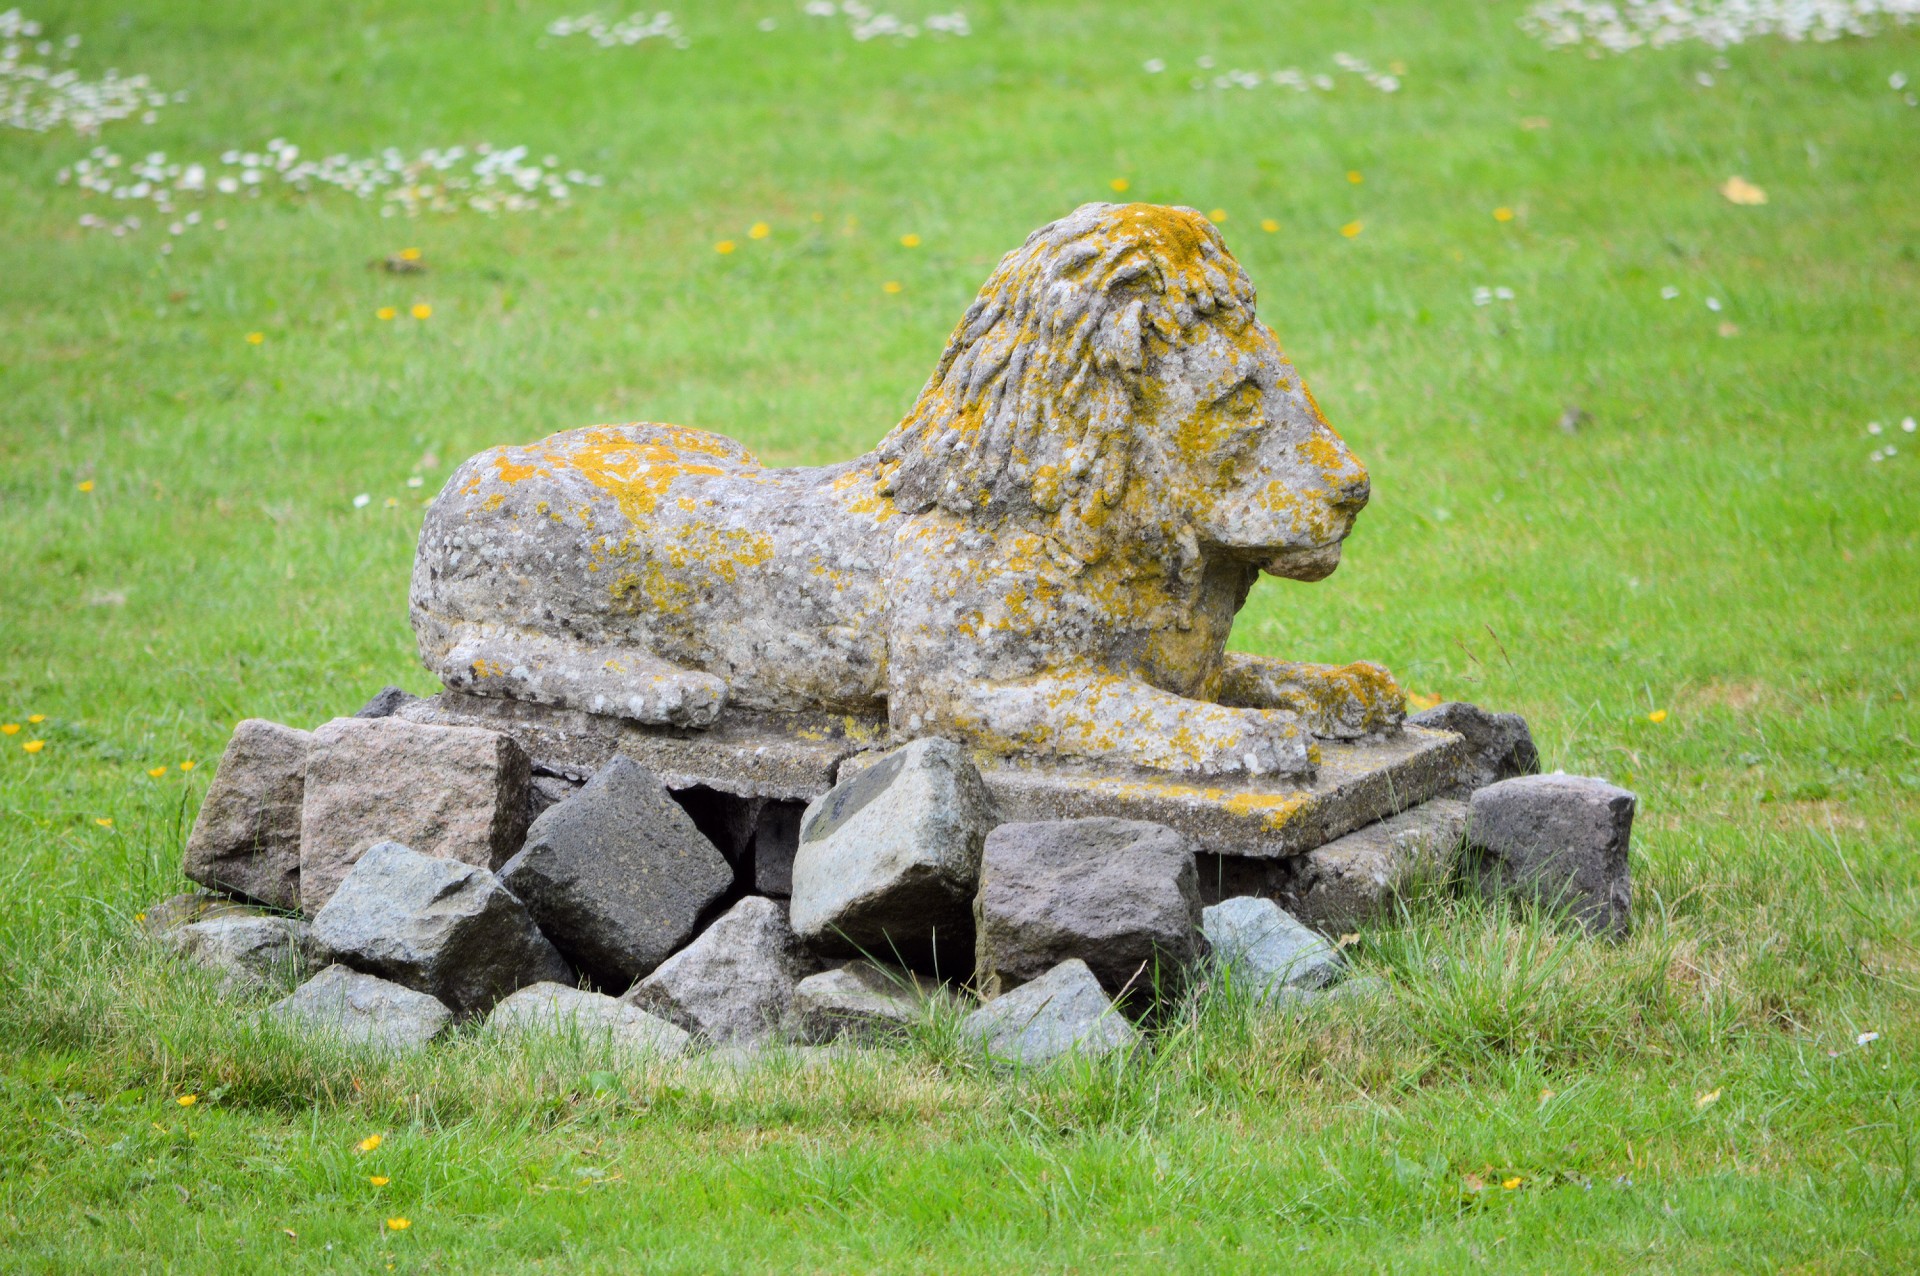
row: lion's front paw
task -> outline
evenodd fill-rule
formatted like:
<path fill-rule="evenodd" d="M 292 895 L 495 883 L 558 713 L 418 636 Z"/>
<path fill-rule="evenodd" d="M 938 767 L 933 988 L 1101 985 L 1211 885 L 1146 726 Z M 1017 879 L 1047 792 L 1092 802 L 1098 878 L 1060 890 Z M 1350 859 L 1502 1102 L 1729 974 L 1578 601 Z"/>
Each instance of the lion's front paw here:
<path fill-rule="evenodd" d="M 1313 768 L 1307 735 L 1294 713 L 1275 710 L 1245 710 L 1234 713 L 1231 719 L 1206 734 L 1195 769 L 1204 774 L 1291 775 L 1311 774 Z"/>
<path fill-rule="evenodd" d="M 1385 668 L 1372 662 L 1361 661 L 1341 666 L 1317 666 L 1308 687 L 1310 701 L 1309 728 L 1315 735 L 1338 739 L 1354 738 L 1397 727 L 1405 717 L 1405 694 Z"/>

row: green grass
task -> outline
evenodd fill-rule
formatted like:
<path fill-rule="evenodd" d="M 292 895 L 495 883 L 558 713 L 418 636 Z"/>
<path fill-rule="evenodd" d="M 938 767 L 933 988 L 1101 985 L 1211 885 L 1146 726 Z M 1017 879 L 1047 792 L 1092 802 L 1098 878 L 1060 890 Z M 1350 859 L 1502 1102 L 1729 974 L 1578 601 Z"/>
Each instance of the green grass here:
<path fill-rule="evenodd" d="M 689 51 L 539 40 L 556 5 L 126 3 L 38 9 L 57 34 L 83 33 L 80 67 L 145 73 L 191 100 L 100 139 L 120 152 L 201 158 L 284 135 L 311 153 L 520 142 L 607 179 L 555 213 L 392 220 L 340 193 L 241 202 L 160 257 L 158 217 L 124 240 L 76 228 L 91 203 L 53 177 L 94 143 L 70 134 L 0 135 L 0 722 L 47 716 L 0 746 L 0 1266 L 28 1270 L 1309 1269 L 1899 1270 L 1920 1261 L 1920 743 L 1920 437 L 1864 429 L 1920 412 L 1920 115 L 1887 86 L 1895 70 L 1920 79 L 1920 32 L 1816 46 L 1685 47 L 1598 61 L 1528 43 L 1515 4 L 971 4 L 972 38 L 863 45 L 772 0 L 683 13 Z M 1635 937 L 1609 948 L 1457 900 L 1426 899 L 1355 953 L 1395 994 L 1290 1019 L 1214 999 L 1128 1067 L 996 1080 L 933 1028 L 899 1049 L 824 1071 L 622 1070 L 564 1043 L 529 1054 L 471 1035 L 416 1061 L 367 1062 L 278 1037 L 133 941 L 132 913 L 178 886 L 178 849 L 228 729 L 247 714 L 313 726 L 392 680 L 425 692 L 404 611 L 418 500 L 474 450 L 596 420 L 650 418 L 721 429 L 778 463 L 822 462 L 869 448 L 904 410 L 997 255 L 1121 177 L 1130 197 L 1216 208 L 1276 330 L 1376 482 L 1343 569 L 1322 585 L 1260 584 L 1234 642 L 1290 658 L 1383 660 L 1418 690 L 1525 712 L 1547 764 L 1637 788 Z M 1401 93 L 1193 92 L 1192 63 L 1329 72 L 1335 51 L 1408 66 Z M 1715 188 L 1736 173 L 1767 189 L 1765 207 L 1734 207 Z M 392 277 L 367 263 L 411 244 L 431 271 Z M 375 308 L 418 302 L 433 318 L 378 322 Z M 1515 301 L 1474 307 L 1479 285 L 1512 287 Z"/>

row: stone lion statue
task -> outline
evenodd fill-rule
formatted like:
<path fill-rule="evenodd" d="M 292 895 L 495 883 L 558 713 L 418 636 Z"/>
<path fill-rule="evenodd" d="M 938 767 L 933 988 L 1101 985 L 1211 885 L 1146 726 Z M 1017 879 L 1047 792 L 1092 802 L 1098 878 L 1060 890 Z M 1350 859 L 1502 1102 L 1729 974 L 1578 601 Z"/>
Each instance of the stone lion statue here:
<path fill-rule="evenodd" d="M 1272 332 L 1255 318 L 1255 291 L 1209 221 L 1191 208 L 1091 203 L 1040 229 L 1002 260 L 960 322 L 911 412 L 867 456 L 820 468 L 766 469 L 739 443 L 703 431 L 656 424 L 594 426 L 477 454 L 452 475 L 425 518 L 411 588 L 411 614 L 423 660 L 450 688 L 683 727 L 708 726 L 726 705 L 773 712 L 813 709 L 884 716 L 897 736 L 949 735 L 1004 754 L 1122 764 L 1180 773 L 1310 775 L 1317 756 L 1310 737 L 1354 737 L 1398 727 L 1405 698 L 1378 665 L 1315 666 L 1224 652 L 1231 624 L 1260 571 L 1307 582 L 1329 575 L 1370 488 L 1365 470 L 1327 423 Z"/>

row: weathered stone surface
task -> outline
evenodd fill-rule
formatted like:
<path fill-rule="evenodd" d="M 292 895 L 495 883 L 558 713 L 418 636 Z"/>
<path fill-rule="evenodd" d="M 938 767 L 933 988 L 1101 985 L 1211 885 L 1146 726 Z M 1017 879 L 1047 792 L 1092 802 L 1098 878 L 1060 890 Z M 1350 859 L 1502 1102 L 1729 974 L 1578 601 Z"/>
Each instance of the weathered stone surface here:
<path fill-rule="evenodd" d="M 629 991 L 623 1000 L 666 1018 L 714 1043 L 754 1043 L 776 1034 L 786 1016 L 798 981 L 814 971 L 815 962 L 804 953 L 789 925 L 785 905 L 764 897 L 749 897 L 738 902 L 689 945 Z"/>
<path fill-rule="evenodd" d="M 352 716 L 362 719 L 373 719 L 391 716 L 417 698 L 397 686 L 387 685 L 378 692 L 359 710 Z"/>
<path fill-rule="evenodd" d="M 203 801 L 184 853 L 182 871 L 187 877 L 209 888 L 281 908 L 300 907 L 302 809 L 311 733 L 260 719 L 245 719 L 236 726 Z"/>
<path fill-rule="evenodd" d="M 1176 828 L 1209 853 L 1254 858 L 1289 858 L 1451 788 L 1465 754 L 1465 742 L 1451 733 L 1411 727 L 1402 731 L 1358 741 L 1318 741 L 1319 765 L 1312 780 L 1304 782 L 1229 777 L 1213 780 L 1117 774 L 1083 767 L 1045 766 L 1015 761 L 989 761 L 981 774 L 1004 819 L 1023 822 L 1103 816 L 1143 820 Z"/>
<path fill-rule="evenodd" d="M 403 1050 L 422 1048 L 451 1024 L 453 1013 L 434 997 L 336 963 L 326 968 L 286 998 L 273 1004 L 268 1012 L 283 1022 L 309 1030 L 336 1034 L 353 1043 Z"/>
<path fill-rule="evenodd" d="M 1216 965 L 1228 974 L 1234 988 L 1264 1002 L 1274 1001 L 1287 989 L 1316 990 L 1337 980 L 1343 966 L 1337 950 L 1324 937 L 1297 921 L 1271 900 L 1252 897 L 1238 897 L 1204 909 L 1202 925 Z"/>
<path fill-rule="evenodd" d="M 977 953 L 974 977 L 990 998 L 1043 975 L 1071 957 L 1084 961 L 1111 995 L 1136 999 L 1181 985 L 1184 969 L 1199 955 L 1201 913 L 1193 842 L 1170 828 L 1150 823 L 1108 818 L 999 825 L 986 838 L 975 911 Z"/>
<path fill-rule="evenodd" d="M 165 938 L 192 923 L 226 917 L 257 917 L 274 915 L 261 908 L 236 902 L 227 897 L 203 892 L 191 892 L 178 894 L 155 902 L 136 914 L 135 920 L 145 934 L 154 938 Z"/>
<path fill-rule="evenodd" d="M 1466 759 L 1456 783 L 1446 795 L 1463 801 L 1475 790 L 1505 779 L 1539 772 L 1539 756 L 1526 721 L 1519 714 L 1490 712 L 1468 703 L 1446 702 L 1408 717 L 1407 724 L 1457 733 L 1466 741 Z"/>
<path fill-rule="evenodd" d="M 962 1035 L 983 1044 L 992 1059 L 1038 1068 L 1072 1052 L 1094 1058 L 1130 1048 L 1139 1041 L 1139 1033 L 1106 996 L 1097 977 L 1082 961 L 1070 958 L 1046 973 L 983 1006 L 962 1021 Z"/>
<path fill-rule="evenodd" d="M 520 989 L 498 1003 L 487 1018 L 489 1027 L 507 1033 L 528 1033 L 610 1039 L 615 1045 L 634 1052 L 668 1058 L 680 1055 L 689 1043 L 689 1034 L 677 1026 L 618 999 L 555 982 L 542 982 Z"/>
<path fill-rule="evenodd" d="M 1551 908 L 1564 908 L 1591 932 L 1614 937 L 1625 936 L 1630 926 L 1631 882 L 1628 844 L 1638 798 L 1631 792 L 1596 778 L 1556 774 L 1510 778 L 1474 792 L 1470 801 L 1468 840 L 1485 887 L 1509 892 Z"/>
<path fill-rule="evenodd" d="M 992 804 L 966 751 L 952 741 L 931 738 L 915 741 L 858 772 L 811 805 L 804 816 L 792 874 L 792 914 L 795 931 L 811 943 L 830 949 L 856 948 L 878 956 L 920 948 L 939 936 L 962 940 L 972 929 L 971 906 L 985 836 L 996 820 Z"/>
<path fill-rule="evenodd" d="M 1254 288 L 1208 220 L 1193 209 L 1091 203 L 1030 235 L 992 274 L 911 412 L 869 455 L 822 469 L 767 469 L 737 443 L 702 431 L 655 424 L 596 426 L 479 454 L 457 469 L 425 515 L 412 583 L 411 613 L 423 661 L 452 689 L 684 728 L 716 725 L 722 705 L 757 712 L 887 712 L 897 736 L 948 735 L 990 750 L 1187 775 L 1311 775 L 1311 735 L 1350 738 L 1393 730 L 1402 718 L 1402 694 L 1376 665 L 1312 666 L 1225 653 L 1232 618 L 1261 572 L 1307 581 L 1328 575 L 1370 490 L 1365 470 L 1326 422 L 1270 330 L 1254 320 Z"/>
<path fill-rule="evenodd" d="M 542 774 L 536 769 L 531 777 L 528 792 L 528 825 L 530 829 L 534 821 L 552 807 L 574 795 L 583 785 L 564 776 Z"/>
<path fill-rule="evenodd" d="M 803 979 L 795 987 L 788 1020 L 791 1033 L 799 1041 L 822 1045 L 841 1038 L 867 1040 L 898 1032 L 922 1019 L 927 1001 L 939 993 L 935 984 L 901 968 L 857 959 Z"/>
<path fill-rule="evenodd" d="M 169 936 L 182 958 L 219 976 L 222 990 L 233 995 L 245 995 L 282 986 L 305 973 L 313 955 L 310 928 L 303 922 L 279 916 L 230 916 L 192 922 L 177 929 Z"/>
<path fill-rule="evenodd" d="M 655 776 L 628 758 L 614 758 L 575 795 L 544 813 L 529 831 L 524 848 L 500 870 L 500 879 L 520 900 L 563 955 L 602 985 L 623 990 L 658 966 L 691 939 L 703 914 L 733 885 L 734 871 Z"/>
<path fill-rule="evenodd" d="M 313 922 L 314 941 L 336 960 L 432 994 L 464 1016 L 483 1013 L 499 999 L 521 987 L 542 981 L 571 982 L 572 971 L 534 924 L 523 905 L 486 869 L 413 851 L 389 841 L 366 850 Z"/>
<path fill-rule="evenodd" d="M 1391 918 L 1396 902 L 1422 883 L 1443 880 L 1455 870 L 1467 822 L 1467 805 L 1460 800 L 1435 799 L 1316 848 L 1288 864 L 1289 876 L 1279 895 L 1289 912 L 1299 920 L 1326 933 L 1338 933 Z"/>
<path fill-rule="evenodd" d="M 333 720 L 316 730 L 309 756 L 301 823 L 300 904 L 310 914 L 318 912 L 366 848 L 383 841 L 399 841 L 422 854 L 495 869 L 519 848 L 526 829 L 530 767 L 525 751 L 509 736 L 473 728 L 423 726 L 398 717 Z"/>
<path fill-rule="evenodd" d="M 788 898 L 792 891 L 793 866 L 797 853 L 806 804 L 769 799 L 762 805 L 751 843 L 751 858 L 756 893 Z"/>

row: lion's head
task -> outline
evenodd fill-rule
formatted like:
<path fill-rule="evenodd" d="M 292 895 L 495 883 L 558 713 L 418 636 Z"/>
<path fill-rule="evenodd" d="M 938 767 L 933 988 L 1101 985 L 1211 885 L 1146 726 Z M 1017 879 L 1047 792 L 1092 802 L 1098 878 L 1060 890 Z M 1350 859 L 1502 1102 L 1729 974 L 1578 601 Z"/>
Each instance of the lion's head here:
<path fill-rule="evenodd" d="M 1341 544 L 1369 493 L 1366 472 L 1325 420 L 1270 330 L 1256 321 L 1254 288 L 1206 217 L 1188 208 L 1094 203 L 1038 230 L 1002 260 L 952 335 L 940 362 L 911 411 L 879 446 L 883 480 L 898 506 L 912 511 L 936 505 L 970 519 L 993 514 L 1045 523 L 1078 557 L 1091 562 L 1119 541 L 1178 550 L 1181 559 L 1222 552 L 1284 576 L 1317 580 L 1337 566 Z"/>

